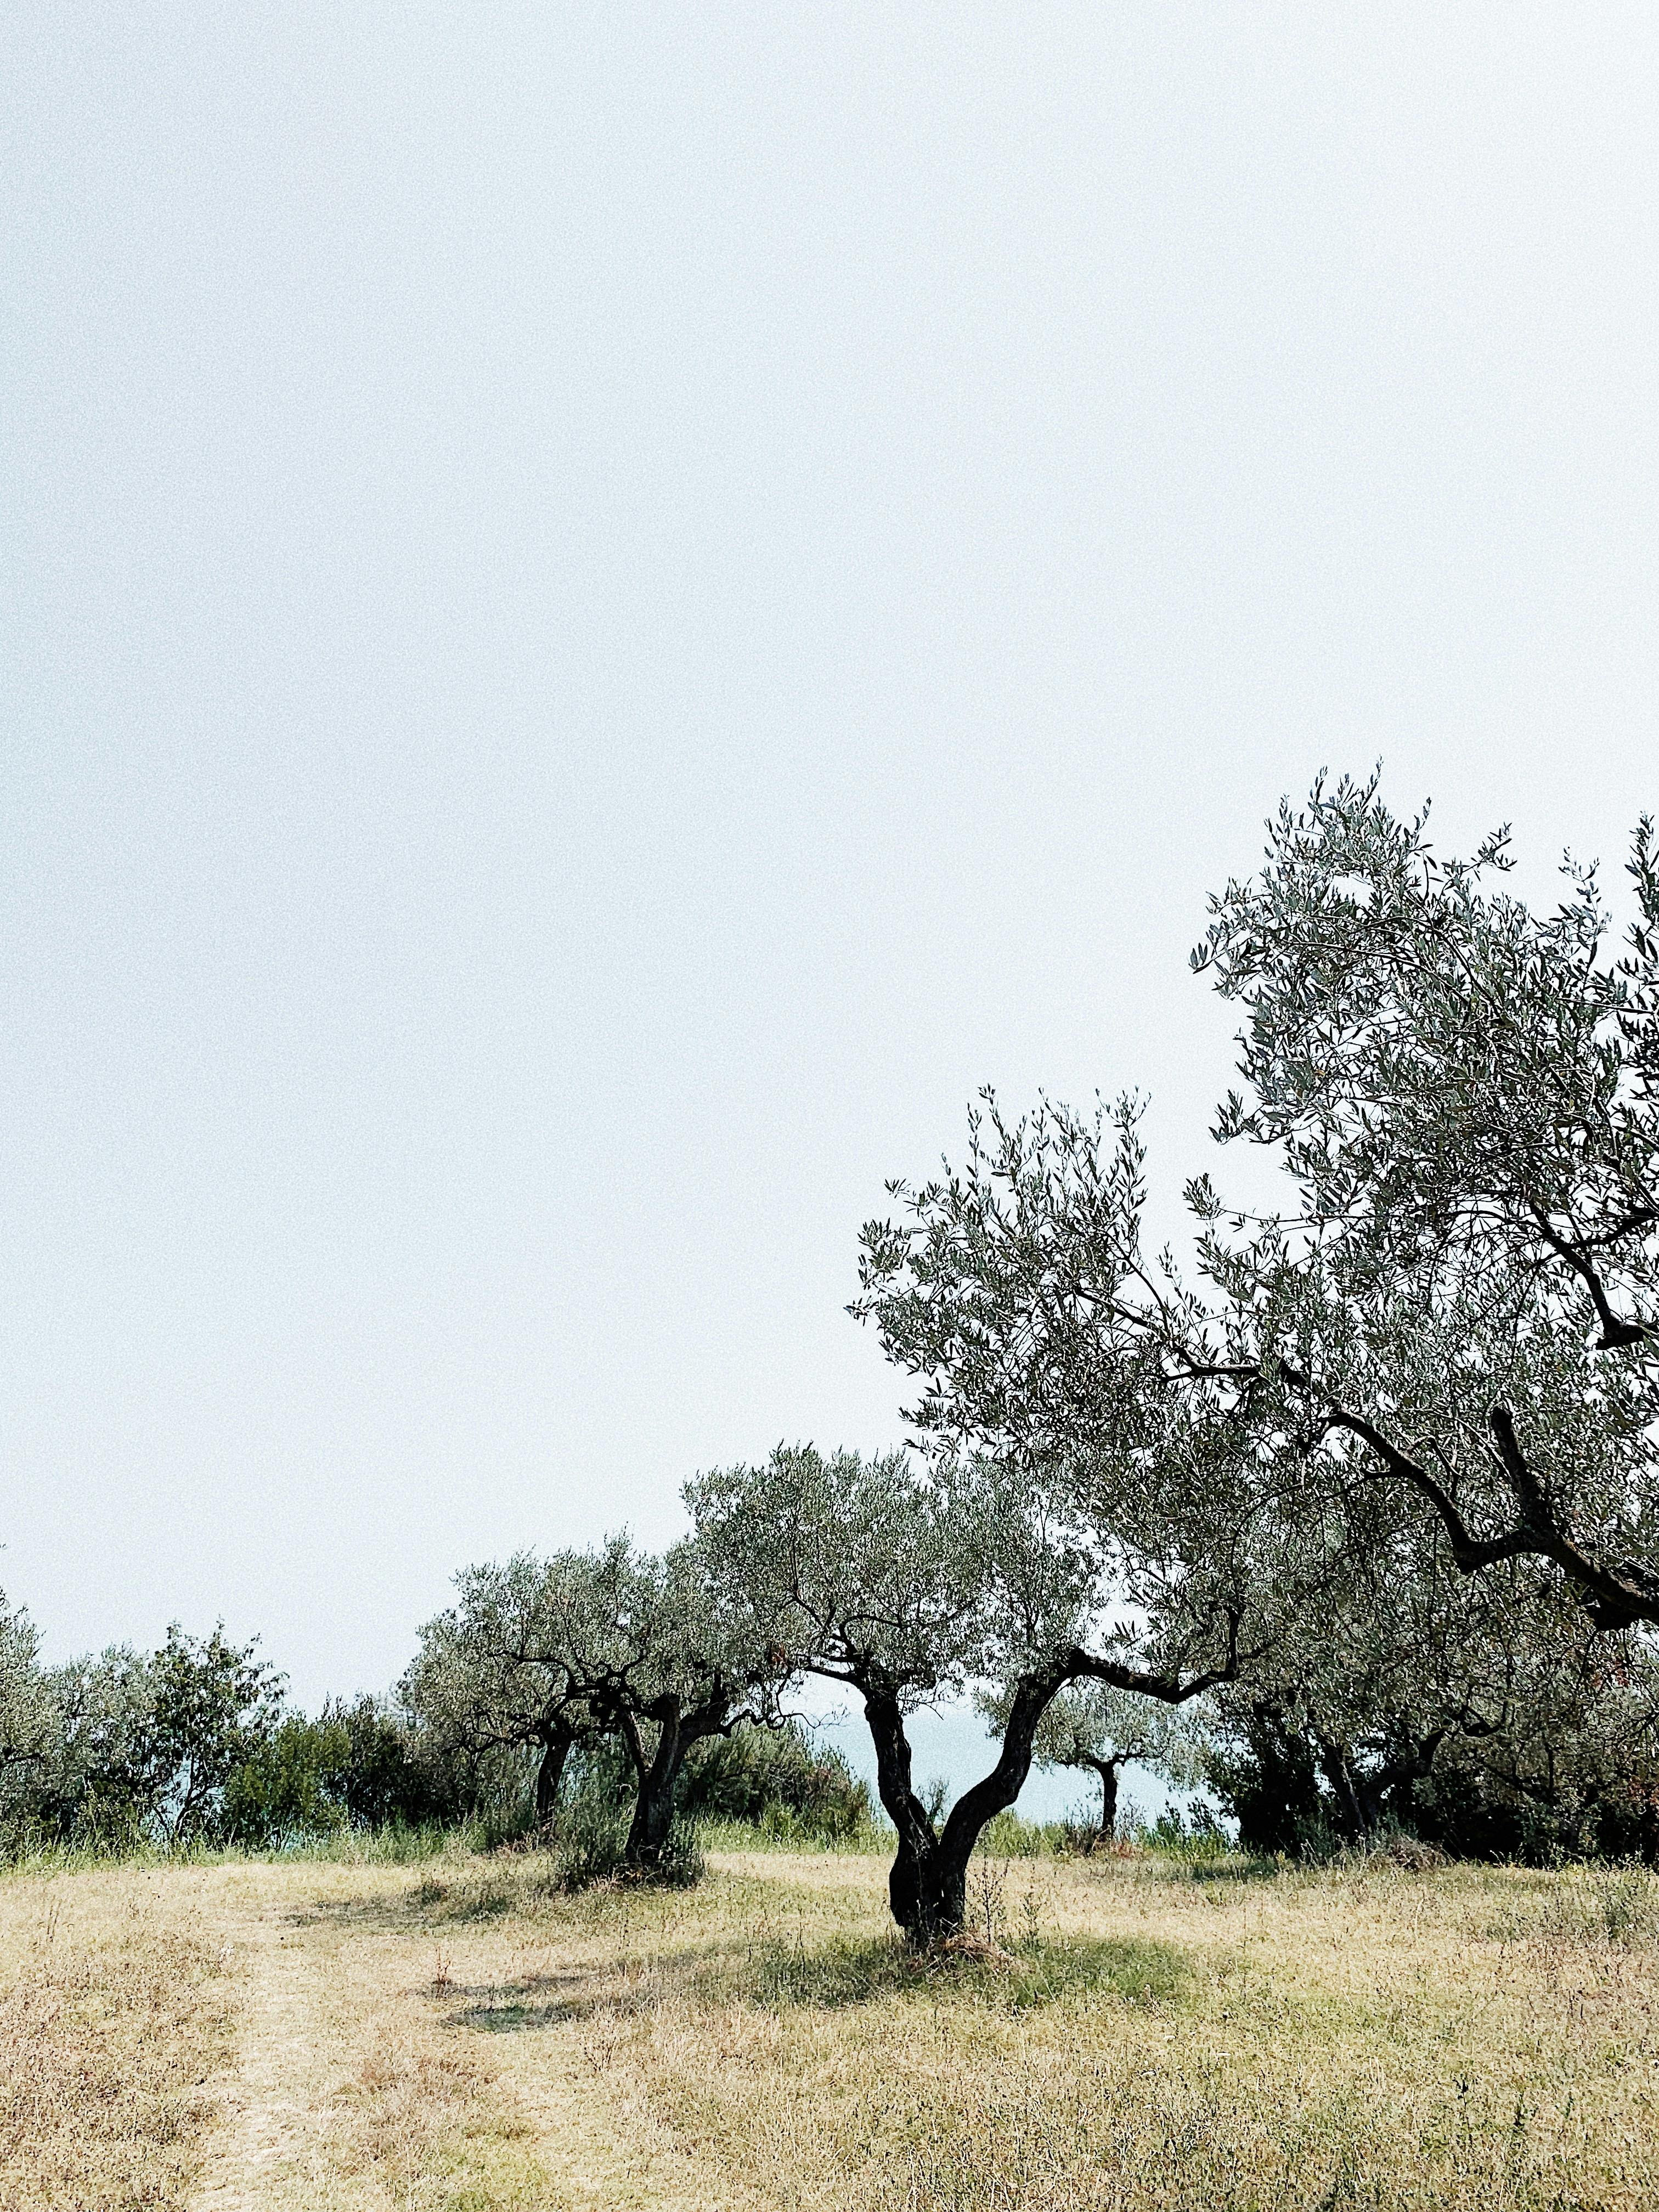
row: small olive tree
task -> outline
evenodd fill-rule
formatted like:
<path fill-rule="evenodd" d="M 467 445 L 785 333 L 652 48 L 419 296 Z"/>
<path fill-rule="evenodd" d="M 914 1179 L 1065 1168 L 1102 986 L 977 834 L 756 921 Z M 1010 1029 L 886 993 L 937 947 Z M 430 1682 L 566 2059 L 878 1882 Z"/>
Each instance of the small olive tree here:
<path fill-rule="evenodd" d="M 808 1674 L 846 1685 L 859 1696 L 874 1747 L 880 1800 L 897 1833 L 889 1898 L 895 1919 L 914 1942 L 927 1942 L 962 1929 L 970 1856 L 988 1820 L 1013 1804 L 1030 1771 L 1043 1716 L 1066 1684 L 1087 1678 L 1174 1706 L 1236 1674 L 1249 1603 L 1218 1581 L 1165 1571 L 1173 1562 L 1145 1556 L 1131 1569 L 1052 1484 L 984 1455 L 928 1468 L 903 1454 L 873 1458 L 780 1446 L 764 1464 L 709 1472 L 686 1488 L 700 1545 L 727 1598 L 786 1674 Z M 938 1820 L 915 1789 L 908 1725 L 916 1711 L 979 1687 L 989 1690 L 999 1716 L 1000 1739 L 993 1766 Z M 1109 1619 L 1113 1599 L 1139 1600 L 1138 1626 Z"/>
<path fill-rule="evenodd" d="M 1192 1788 L 1202 1780 L 1211 1729 L 1200 1705 L 1174 1707 L 1100 1680 L 1086 1680 L 1062 1688 L 1045 1713 L 1034 1739 L 1034 1763 L 1047 1770 L 1066 1769 L 1093 1773 L 1101 1787 L 1097 1835 L 1102 1844 L 1110 1840 L 1116 1832 L 1121 1771 L 1130 1763 L 1151 1768 L 1179 1787 Z M 981 1700 L 981 1711 L 994 1727 L 1003 1723 L 1002 1699 L 994 1697 Z"/>
<path fill-rule="evenodd" d="M 704 1549 L 695 1539 L 681 1541 L 659 1559 L 641 1559 L 614 1623 L 614 1658 L 592 1690 L 594 1710 L 617 1729 L 635 1777 L 635 1801 L 626 1848 L 628 1863 L 644 1871 L 662 1868 L 667 1857 L 684 1761 L 694 1744 L 748 1725 L 769 1725 L 778 1718 L 778 1698 L 791 1670 L 787 1656 L 759 1634 L 749 1607 L 734 1603 L 713 1573 Z"/>
<path fill-rule="evenodd" d="M 565 1551 L 544 1560 L 522 1552 L 504 1563 L 468 1567 L 457 1577 L 458 1602 L 423 1626 L 416 1655 L 399 1686 L 400 1699 L 441 1755 L 471 1774 L 475 1790 L 495 1762 L 528 1752 L 534 1759 L 533 1814 L 538 1825 L 552 1818 L 572 1748 L 599 1726 L 584 1689 L 597 1661 L 605 1653 L 608 1601 L 632 1568 L 627 1546 L 612 1543 L 600 1556 Z"/>
<path fill-rule="evenodd" d="M 659 1869 L 667 1851 L 684 1761 L 693 1743 L 774 1717 L 785 1669 L 720 1596 L 695 1543 L 683 1542 L 655 1558 L 617 1535 L 598 1551 L 519 1555 L 504 1565 L 468 1569 L 459 1578 L 460 1602 L 427 1627 L 403 1692 L 414 1712 L 457 1740 L 483 1747 L 538 1745 L 537 1816 L 551 1815 L 565 1759 L 574 1742 L 601 1735 L 619 1738 L 636 1785 L 624 1856 L 637 1871 Z"/>

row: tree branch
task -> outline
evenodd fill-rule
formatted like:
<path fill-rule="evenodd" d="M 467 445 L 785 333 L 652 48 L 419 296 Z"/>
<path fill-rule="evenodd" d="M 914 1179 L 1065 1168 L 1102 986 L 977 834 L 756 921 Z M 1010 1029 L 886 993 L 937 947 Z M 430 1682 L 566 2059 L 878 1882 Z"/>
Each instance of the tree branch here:
<path fill-rule="evenodd" d="M 1597 1348 L 1602 1350 L 1618 1349 L 1648 1340 L 1654 1333 L 1649 1326 L 1636 1321 L 1620 1319 L 1613 1313 L 1598 1272 L 1580 1249 L 1556 1233 L 1543 1209 L 1535 1205 L 1531 1208 L 1542 1237 L 1586 1286 L 1602 1328 Z M 1656 1217 L 1653 1208 L 1632 1214 L 1626 1224 L 1607 1232 L 1598 1243 L 1613 1243 L 1620 1231 L 1644 1225 Z"/>

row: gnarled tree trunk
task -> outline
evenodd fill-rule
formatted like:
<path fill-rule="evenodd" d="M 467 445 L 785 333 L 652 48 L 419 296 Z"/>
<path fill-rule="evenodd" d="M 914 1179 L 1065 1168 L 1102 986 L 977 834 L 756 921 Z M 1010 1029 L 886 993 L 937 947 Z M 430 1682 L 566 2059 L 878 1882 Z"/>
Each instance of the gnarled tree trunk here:
<path fill-rule="evenodd" d="M 1348 1842 L 1362 1845 L 1370 1843 L 1374 1823 L 1358 1789 L 1346 1746 L 1322 1736 L 1318 1738 L 1321 1765 L 1335 1803 L 1339 1825 Z"/>
<path fill-rule="evenodd" d="M 1060 1680 L 1042 1675 L 1021 1683 L 1015 1696 L 997 1762 L 992 1771 L 966 1792 L 938 1831 L 913 1788 L 911 1752 L 898 1697 L 884 1686 L 865 1689 L 866 1712 L 877 1755 L 878 1789 L 884 1808 L 897 1830 L 897 1849 L 890 1877 L 890 1904 L 896 1921 L 913 1944 L 921 1946 L 961 1933 L 965 1924 L 967 1878 L 973 1852 L 986 1826 L 999 1813 L 1013 1805 L 1030 1770 L 1036 1729 Z"/>
<path fill-rule="evenodd" d="M 1096 1772 L 1102 1786 L 1102 1802 L 1097 1841 L 1102 1844 L 1110 1842 L 1115 1835 L 1120 1776 L 1119 1771 L 1123 1761 L 1119 1758 L 1106 1759 L 1090 1757 L 1081 1761 Z"/>
<path fill-rule="evenodd" d="M 648 1755 L 636 1714 L 623 1709 L 617 1717 L 635 1774 L 635 1799 L 623 1856 L 626 1865 L 635 1872 L 651 1873 L 660 1866 L 673 1823 L 676 1791 L 684 1754 L 692 1738 L 677 1697 L 659 1699 L 642 1716 L 656 1725 L 656 1741 Z"/>

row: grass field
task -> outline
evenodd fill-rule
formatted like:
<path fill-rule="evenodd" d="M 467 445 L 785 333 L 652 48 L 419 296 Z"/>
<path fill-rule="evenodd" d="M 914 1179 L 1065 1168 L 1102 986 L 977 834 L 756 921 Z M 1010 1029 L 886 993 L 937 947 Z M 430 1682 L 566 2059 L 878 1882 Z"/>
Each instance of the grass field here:
<path fill-rule="evenodd" d="M 1650 1875 L 1356 1867 L 1320 1871 L 1146 1857 L 982 1863 L 975 1906 L 993 1941 L 925 1964 L 904 1954 L 885 1924 L 883 1860 L 869 1856 L 724 1850 L 695 1892 L 550 1894 L 541 1859 L 451 1856 L 416 1866 L 296 1861 L 15 1874 L 0 1881 L 0 2207 L 398 2208 L 489 2212 L 495 2207 L 1017 2208 L 1652 2207 L 1659 2197 L 1659 1883 Z"/>

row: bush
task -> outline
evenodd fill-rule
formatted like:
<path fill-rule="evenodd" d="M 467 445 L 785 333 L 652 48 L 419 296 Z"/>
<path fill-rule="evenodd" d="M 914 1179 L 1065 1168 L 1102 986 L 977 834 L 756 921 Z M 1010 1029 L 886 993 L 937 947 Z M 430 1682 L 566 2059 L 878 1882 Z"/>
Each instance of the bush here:
<path fill-rule="evenodd" d="M 1054 1855 L 1069 1849 L 1068 1829 L 1065 1822 L 1036 1822 L 1026 1819 L 1011 1808 L 995 1815 L 982 1831 L 978 1849 L 998 1859 L 1027 1858 Z"/>
<path fill-rule="evenodd" d="M 474 1782 L 422 1733 L 375 1698 L 364 1694 L 353 1701 L 332 1700 L 324 1707 L 320 1723 L 343 1731 L 348 1748 L 337 1786 L 340 1805 L 352 1827 L 372 1829 L 399 1826 L 416 1829 L 435 1825 L 456 1825 L 473 1809 Z"/>
<path fill-rule="evenodd" d="M 554 1819 L 548 1841 L 552 1864 L 551 1878 L 556 1887 L 574 1893 L 622 1874 L 629 1822 L 624 1809 L 605 1795 L 592 1789 L 580 1791 Z"/>
<path fill-rule="evenodd" d="M 677 1819 L 671 1829 L 661 1856 L 651 1878 L 660 1886 L 677 1888 L 690 1888 L 701 1881 L 706 1872 L 706 1861 L 699 1833 L 696 1826 Z"/>
<path fill-rule="evenodd" d="M 868 1832 L 872 1818 L 870 1792 L 839 1752 L 816 1745 L 801 1723 L 793 1720 L 777 1729 L 742 1726 L 730 1736 L 704 1739 L 687 1754 L 678 1807 L 686 1820 L 732 1821 L 750 1824 L 781 1838 L 830 1842 L 852 1840 Z"/>
<path fill-rule="evenodd" d="M 233 1771 L 225 1786 L 220 1823 L 226 1840 L 254 1850 L 271 1850 L 327 1837 L 348 1824 L 343 1796 L 351 1746 L 346 1729 L 337 1724 L 295 1716 L 284 1721 Z"/>
<path fill-rule="evenodd" d="M 684 1888 L 696 1885 L 707 1869 L 697 1827 L 678 1818 L 672 1826 L 659 1864 L 646 1875 L 628 1868 L 625 1853 L 631 1818 L 630 1809 L 599 1778 L 591 1778 L 542 1830 L 525 1840 L 544 1846 L 550 1860 L 550 1886 L 573 1893 L 611 1880 L 647 1881 L 657 1886 Z"/>
<path fill-rule="evenodd" d="M 251 1760 L 258 1759 L 283 1722 L 283 1678 L 253 1657 L 258 1640 L 240 1647 L 227 1640 L 221 1624 L 207 1639 L 191 1638 L 173 1624 L 162 1647 L 147 1658 L 120 1653 L 79 1673 L 70 1703 L 76 1715 L 73 1747 L 66 1730 L 64 1748 L 74 1771 L 53 1809 L 55 1826 L 67 1841 L 159 1840 L 173 1850 L 216 1842 L 224 1832 L 226 1793 L 234 1775 Z"/>
<path fill-rule="evenodd" d="M 1162 1856 L 1189 1863 L 1204 1863 L 1230 1857 L 1237 1849 L 1210 1807 L 1200 1802 L 1193 1806 L 1185 1818 L 1176 1807 L 1167 1806 L 1140 1839 L 1144 1848 Z"/>

